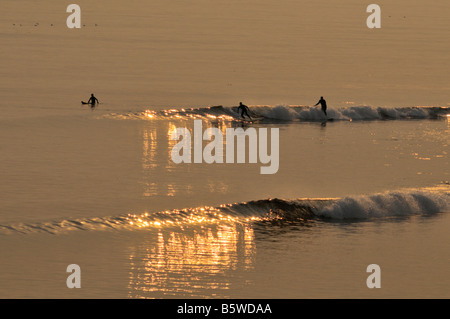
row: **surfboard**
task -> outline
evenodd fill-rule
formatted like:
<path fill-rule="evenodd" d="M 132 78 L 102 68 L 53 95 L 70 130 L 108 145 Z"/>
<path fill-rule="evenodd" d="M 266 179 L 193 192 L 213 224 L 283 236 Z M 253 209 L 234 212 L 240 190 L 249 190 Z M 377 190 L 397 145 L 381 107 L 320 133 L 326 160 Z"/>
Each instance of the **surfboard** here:
<path fill-rule="evenodd" d="M 263 118 L 265 117 L 253 117 L 252 115 L 252 119 L 248 121 L 254 122 L 258 122 L 265 119 Z"/>
<path fill-rule="evenodd" d="M 265 118 L 260 117 L 256 118 L 252 117 L 252 119 L 246 118 L 245 119 L 241 118 L 238 118 L 234 121 L 245 123 L 256 123 Z"/>
<path fill-rule="evenodd" d="M 257 116 L 259 115 L 255 113 L 250 110 L 249 111 L 250 117 L 251 115 L 251 120 L 247 117 L 246 116 L 244 120 L 241 116 L 241 112 L 240 114 L 239 109 L 240 108 L 237 106 L 232 107 L 232 109 L 234 112 L 238 114 L 238 118 L 236 120 L 243 122 L 247 122 L 250 123 L 262 120 L 265 118 L 261 116 Z"/>

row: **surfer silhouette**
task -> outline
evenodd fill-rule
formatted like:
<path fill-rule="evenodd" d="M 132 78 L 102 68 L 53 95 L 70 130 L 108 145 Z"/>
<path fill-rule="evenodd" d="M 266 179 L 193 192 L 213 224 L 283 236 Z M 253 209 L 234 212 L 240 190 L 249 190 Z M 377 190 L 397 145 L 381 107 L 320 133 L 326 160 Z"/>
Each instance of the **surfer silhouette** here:
<path fill-rule="evenodd" d="M 325 100 L 324 100 L 322 96 L 321 97 L 317 104 L 314 105 L 317 106 L 319 104 L 321 104 L 322 111 L 323 111 L 325 115 L 327 115 L 326 108 L 327 110 L 327 105 Z"/>
<path fill-rule="evenodd" d="M 93 95 L 95 94 L 91 94 L 91 96 L 88 101 L 89 102 L 83 102 L 82 100 L 82 104 L 90 104 L 92 108 L 94 108 L 96 103 L 100 104 L 99 100 Z"/>
<path fill-rule="evenodd" d="M 93 95 L 95 94 L 91 94 L 91 96 L 89 100 L 88 99 L 88 104 L 95 105 L 97 101 L 98 104 L 99 103 L 98 99 Z"/>
<path fill-rule="evenodd" d="M 244 114 L 245 112 L 245 116 L 246 114 L 248 118 L 252 119 L 250 115 L 248 114 L 248 110 L 249 110 L 248 106 L 244 105 L 241 101 L 238 108 L 238 113 L 240 109 L 241 111 L 242 109 L 242 111 L 241 115 L 243 119 L 245 119 Z"/>

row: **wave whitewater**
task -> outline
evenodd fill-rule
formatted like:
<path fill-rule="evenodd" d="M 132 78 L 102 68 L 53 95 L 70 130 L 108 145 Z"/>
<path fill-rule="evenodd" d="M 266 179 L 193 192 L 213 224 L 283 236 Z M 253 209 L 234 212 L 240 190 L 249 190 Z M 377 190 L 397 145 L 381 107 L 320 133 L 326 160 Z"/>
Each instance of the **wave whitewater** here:
<path fill-rule="evenodd" d="M 328 118 L 340 121 L 362 121 L 412 119 L 436 119 L 445 117 L 450 115 L 450 107 L 404 107 L 396 108 L 365 106 L 353 106 L 355 107 L 337 108 L 330 108 L 327 110 Z M 211 106 L 212 107 L 181 109 L 174 109 L 159 111 L 145 110 L 147 111 L 122 114 L 114 113 L 109 114 L 108 117 L 118 119 L 184 119 L 188 118 L 201 119 L 212 121 L 218 120 L 231 121 L 236 121 L 241 119 L 237 111 L 237 107 Z M 310 122 L 321 122 L 327 119 L 319 107 L 299 106 L 291 106 L 279 105 L 277 106 L 250 106 L 251 116 L 257 119 L 258 121 L 267 123 L 285 121 Z"/>
<path fill-rule="evenodd" d="M 91 231 L 108 230 L 133 230 L 145 228 L 178 227 L 186 227 L 194 225 L 229 223 L 256 223 L 267 222 L 271 223 L 296 222 L 311 220 L 367 220 L 402 216 L 407 217 L 415 215 L 422 216 L 439 213 L 450 212 L 450 187 L 447 183 L 440 186 L 427 189 L 419 189 L 396 191 L 369 195 L 349 196 L 344 198 L 298 199 L 293 200 L 273 199 L 268 199 L 221 205 L 217 207 L 201 207 L 152 213 L 137 214 L 130 214 L 122 216 L 89 218 L 46 222 L 31 224 L 0 225 L 0 233 L 6 234 L 17 233 L 27 234 L 43 232 L 53 234 L 77 230 Z"/>

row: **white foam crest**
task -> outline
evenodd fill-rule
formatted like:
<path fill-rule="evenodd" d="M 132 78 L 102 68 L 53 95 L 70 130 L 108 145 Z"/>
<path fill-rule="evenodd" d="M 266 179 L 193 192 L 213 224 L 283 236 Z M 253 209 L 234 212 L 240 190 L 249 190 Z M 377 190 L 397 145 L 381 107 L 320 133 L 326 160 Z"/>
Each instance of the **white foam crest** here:
<path fill-rule="evenodd" d="M 296 120 L 309 122 L 322 121 L 327 118 L 331 118 L 335 120 L 356 121 L 390 119 L 420 119 L 435 118 L 449 112 L 449 108 L 429 107 L 415 107 L 393 108 L 365 106 L 355 106 L 343 108 L 327 108 L 327 116 L 323 113 L 320 107 L 296 106 L 279 105 L 277 106 L 254 106 L 250 109 L 255 113 L 269 119 L 292 121 Z"/>
<path fill-rule="evenodd" d="M 377 120 L 381 119 L 381 117 L 377 109 L 373 107 L 367 106 L 361 106 L 359 107 L 351 107 L 343 109 L 337 111 L 341 117 L 341 118 L 350 120 Z"/>
<path fill-rule="evenodd" d="M 430 110 L 432 109 L 422 108 L 390 108 L 380 107 L 376 110 L 384 117 L 386 117 L 396 119 L 425 119 L 430 117 Z"/>
<path fill-rule="evenodd" d="M 401 191 L 376 194 L 368 196 L 351 196 L 340 199 L 325 207 L 318 211 L 316 215 L 322 217 L 336 219 L 364 219 L 395 216 L 404 216 L 428 214 L 450 211 L 450 193 L 446 192 L 441 192 L 416 190 L 414 191 Z"/>

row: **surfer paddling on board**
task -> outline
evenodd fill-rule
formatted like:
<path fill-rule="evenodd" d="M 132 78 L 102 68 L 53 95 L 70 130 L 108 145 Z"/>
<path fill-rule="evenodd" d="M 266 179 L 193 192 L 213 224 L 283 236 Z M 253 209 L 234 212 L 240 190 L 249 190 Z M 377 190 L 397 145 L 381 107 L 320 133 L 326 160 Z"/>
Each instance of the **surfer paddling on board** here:
<path fill-rule="evenodd" d="M 244 112 L 246 116 L 247 115 L 248 119 L 249 117 L 251 121 L 252 120 L 251 116 L 248 113 L 249 109 L 248 106 L 244 105 L 241 101 L 238 108 L 238 112 L 239 114 L 239 110 L 243 110 L 242 111 L 241 115 L 243 119 L 245 119 L 244 114 Z"/>
<path fill-rule="evenodd" d="M 100 104 L 99 100 L 95 97 L 93 93 L 92 93 L 90 98 L 89 98 L 88 102 L 82 102 L 82 104 L 89 104 L 93 107 L 94 107 L 96 103 Z"/>
<path fill-rule="evenodd" d="M 327 111 L 326 113 L 327 106 L 326 102 L 322 96 L 321 97 L 317 104 L 314 105 L 317 106 L 319 104 L 321 104 L 322 111 L 323 111 L 326 116 L 327 116 Z"/>

